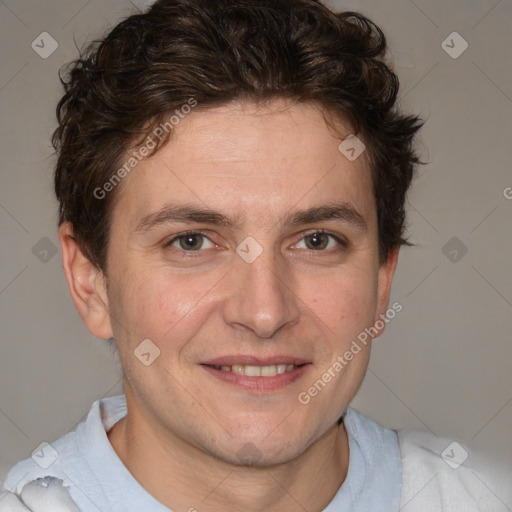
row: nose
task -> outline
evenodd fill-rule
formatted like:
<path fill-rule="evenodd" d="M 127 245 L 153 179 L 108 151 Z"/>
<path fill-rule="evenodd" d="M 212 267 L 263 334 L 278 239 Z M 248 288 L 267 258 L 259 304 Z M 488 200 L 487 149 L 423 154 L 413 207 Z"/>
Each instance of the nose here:
<path fill-rule="evenodd" d="M 295 324 L 299 319 L 300 314 L 298 298 L 293 292 L 293 282 L 291 274 L 285 263 L 269 249 L 264 251 L 256 260 L 250 264 L 238 257 L 227 284 L 229 288 L 223 307 L 224 321 L 230 326 L 239 330 L 249 331 L 259 338 L 270 339 L 287 326 Z"/>

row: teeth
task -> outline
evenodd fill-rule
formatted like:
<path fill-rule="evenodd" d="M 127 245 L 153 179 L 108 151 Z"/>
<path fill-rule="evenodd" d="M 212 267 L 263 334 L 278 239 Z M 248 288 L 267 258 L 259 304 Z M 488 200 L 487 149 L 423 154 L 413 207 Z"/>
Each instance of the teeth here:
<path fill-rule="evenodd" d="M 227 371 L 225 372 L 231 371 L 236 374 L 254 377 L 260 376 L 265 377 L 270 377 L 290 371 L 296 368 L 297 366 L 293 364 L 279 364 L 277 365 L 256 366 L 252 365 L 233 365 L 229 366 L 225 365 L 219 366 L 215 366 L 216 370 Z"/>
<path fill-rule="evenodd" d="M 277 374 L 281 374 L 286 372 L 287 366 L 284 364 L 279 364 L 281 365 L 277 365 Z"/>
<path fill-rule="evenodd" d="M 268 365 L 270 366 L 265 366 L 261 367 L 261 376 L 267 377 L 274 376 L 277 374 L 277 366 L 275 365 Z"/>
<path fill-rule="evenodd" d="M 257 366 L 253 366 L 247 365 L 245 367 L 245 375 L 254 377 L 261 376 L 261 367 Z"/>

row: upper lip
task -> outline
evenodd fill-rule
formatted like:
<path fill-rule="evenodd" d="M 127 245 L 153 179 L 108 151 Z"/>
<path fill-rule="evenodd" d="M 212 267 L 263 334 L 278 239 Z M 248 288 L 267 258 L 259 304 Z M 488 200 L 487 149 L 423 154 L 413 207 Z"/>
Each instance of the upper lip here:
<path fill-rule="evenodd" d="M 267 357 L 261 357 L 249 355 L 228 355 L 207 360 L 201 363 L 204 365 L 223 366 L 242 365 L 266 366 L 282 364 L 290 364 L 301 365 L 311 362 L 299 357 L 283 355 L 278 355 Z"/>

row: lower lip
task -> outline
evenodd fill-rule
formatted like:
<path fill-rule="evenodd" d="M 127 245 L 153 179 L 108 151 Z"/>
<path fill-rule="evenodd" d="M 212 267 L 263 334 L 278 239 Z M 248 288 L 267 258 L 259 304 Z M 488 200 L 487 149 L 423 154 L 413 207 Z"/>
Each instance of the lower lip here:
<path fill-rule="evenodd" d="M 297 367 L 290 371 L 270 377 L 264 377 L 258 376 L 254 377 L 236 374 L 231 371 L 226 371 L 218 370 L 209 366 L 202 365 L 200 366 L 216 378 L 224 382 L 240 387 L 247 391 L 264 392 L 269 392 L 281 390 L 290 385 L 302 376 L 308 369 L 310 365 L 309 363 Z"/>

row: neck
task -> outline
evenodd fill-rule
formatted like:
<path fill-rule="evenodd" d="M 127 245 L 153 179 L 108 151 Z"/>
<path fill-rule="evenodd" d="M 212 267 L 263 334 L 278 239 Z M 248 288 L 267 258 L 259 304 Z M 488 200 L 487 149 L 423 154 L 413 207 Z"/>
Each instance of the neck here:
<path fill-rule="evenodd" d="M 253 467 L 234 465 L 220 459 L 170 434 L 160 426 L 131 409 L 127 393 L 128 414 L 109 431 L 108 437 L 118 456 L 140 485 L 157 500 L 172 510 L 211 512 L 220 510 L 256 512 L 321 511 L 329 504 L 345 479 L 348 469 L 349 451 L 347 434 L 343 423 L 334 425 L 302 453 L 294 459 L 284 464 L 264 467 Z"/>

